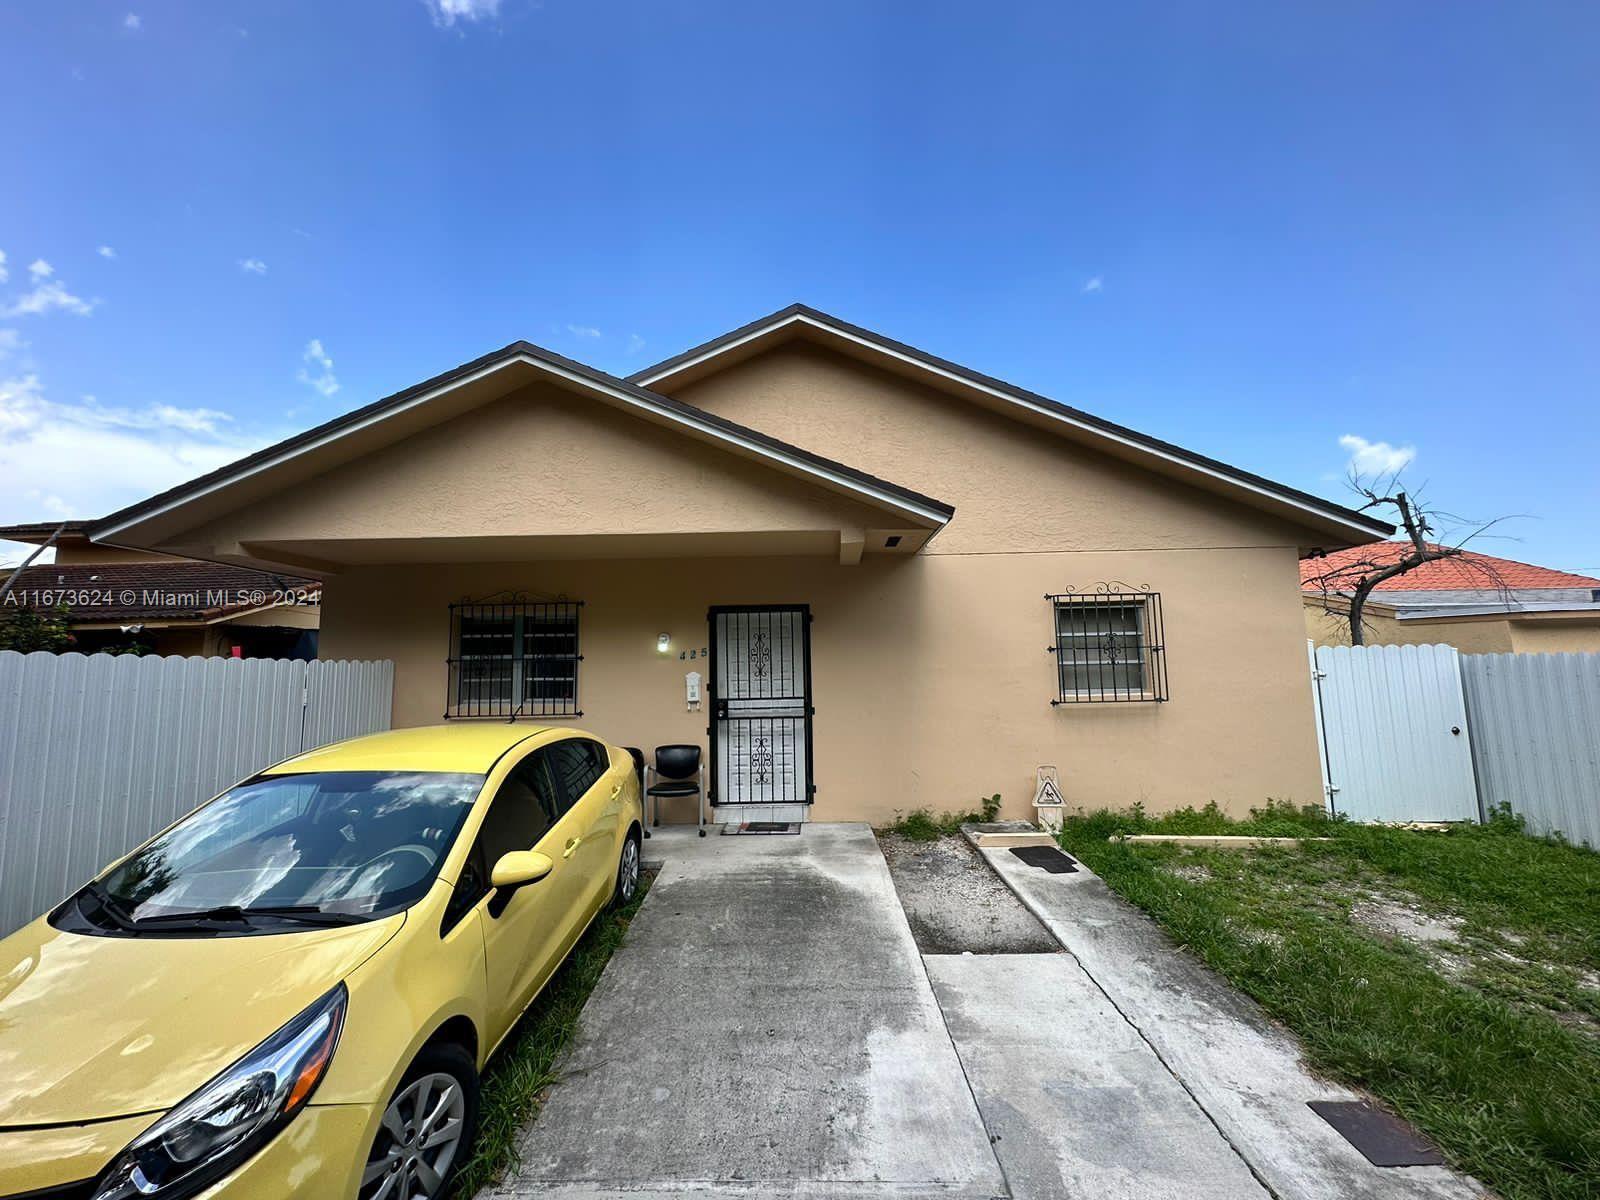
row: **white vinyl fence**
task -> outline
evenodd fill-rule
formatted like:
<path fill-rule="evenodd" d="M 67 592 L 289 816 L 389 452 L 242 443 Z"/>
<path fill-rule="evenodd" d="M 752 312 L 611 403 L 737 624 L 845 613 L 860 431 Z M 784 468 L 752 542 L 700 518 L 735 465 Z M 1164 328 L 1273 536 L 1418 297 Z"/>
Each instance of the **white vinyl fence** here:
<path fill-rule="evenodd" d="M 1374 646 L 1317 648 L 1315 679 L 1319 694 L 1326 782 L 1331 810 L 1361 821 L 1471 821 L 1479 815 L 1458 653 L 1449 646 Z"/>
<path fill-rule="evenodd" d="M 22 926 L 141 841 L 237 781 L 302 750 L 390 727 L 393 675 L 392 662 L 338 662 L 0 652 L 0 937 Z"/>
<path fill-rule="evenodd" d="M 1600 654 L 1493 654 L 1464 656 L 1462 662 L 1468 712 L 1473 732 L 1478 785 L 1485 812 L 1504 803 L 1526 818 L 1529 829 L 1540 834 L 1558 831 L 1569 840 L 1600 848 Z"/>
<path fill-rule="evenodd" d="M 1600 654 L 1520 654 L 1462 655 L 1450 645 L 1418 646 L 1319 647 L 1314 652 L 1314 691 L 1328 805 L 1333 812 L 1367 821 L 1452 821 L 1481 819 L 1503 803 L 1525 818 L 1530 829 L 1600 848 Z"/>

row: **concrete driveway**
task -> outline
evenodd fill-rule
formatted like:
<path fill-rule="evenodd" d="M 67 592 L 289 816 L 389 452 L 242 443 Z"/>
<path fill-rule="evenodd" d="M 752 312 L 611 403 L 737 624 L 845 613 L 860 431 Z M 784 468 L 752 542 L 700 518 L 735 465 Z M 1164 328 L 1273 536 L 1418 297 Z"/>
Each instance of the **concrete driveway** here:
<path fill-rule="evenodd" d="M 664 829 L 645 849 L 665 867 L 584 1011 L 579 1035 L 540 1117 L 522 1138 L 520 1167 L 483 1197 L 512 1197 L 857 1196 L 1092 1197 L 1096 1200 L 1364 1200 L 1379 1197 L 1454 1200 L 1483 1195 L 1475 1184 L 1440 1167 L 1377 1169 L 1305 1107 L 1307 1100 L 1349 1097 L 1303 1070 L 1293 1041 L 1089 874 L 1049 875 L 1000 850 L 982 853 L 1069 953 L 921 956 L 874 838 L 866 825 L 809 825 L 801 836 L 695 837 Z"/>
<path fill-rule="evenodd" d="M 492 1196 L 813 1195 L 1004 1196 L 1001 1172 L 874 837 L 866 825 L 810 825 L 803 834 L 697 838 L 664 828 L 646 846 L 646 857 L 665 860 L 651 892 L 589 1001 L 563 1079 L 521 1144 L 521 1167 Z"/>

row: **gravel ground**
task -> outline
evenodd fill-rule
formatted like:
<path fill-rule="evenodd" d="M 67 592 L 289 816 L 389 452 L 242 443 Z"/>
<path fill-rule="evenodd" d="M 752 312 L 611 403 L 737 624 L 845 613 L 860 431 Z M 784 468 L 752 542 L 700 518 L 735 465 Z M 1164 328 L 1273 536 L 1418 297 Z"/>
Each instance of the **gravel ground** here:
<path fill-rule="evenodd" d="M 962 836 L 950 836 L 920 843 L 893 834 L 879 833 L 879 842 L 919 949 L 926 954 L 1006 954 L 1059 952 L 1060 946 Z"/>

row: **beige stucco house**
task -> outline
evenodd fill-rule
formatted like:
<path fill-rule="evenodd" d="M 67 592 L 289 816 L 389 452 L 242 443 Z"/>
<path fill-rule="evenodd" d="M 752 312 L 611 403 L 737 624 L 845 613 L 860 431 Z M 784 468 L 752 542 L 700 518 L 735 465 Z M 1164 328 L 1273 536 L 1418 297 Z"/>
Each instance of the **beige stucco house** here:
<path fill-rule="evenodd" d="M 721 819 L 884 819 L 917 805 L 953 810 L 1000 791 L 1008 815 L 1028 816 L 1037 766 L 1057 766 L 1069 805 L 1169 807 L 1213 801 L 1238 811 L 1271 797 L 1316 803 L 1320 794 L 1297 560 L 1391 532 L 1370 518 L 1089 415 L 797 305 L 623 380 L 520 341 L 103 520 L 90 533 L 96 541 L 323 579 L 322 657 L 394 659 L 396 725 L 480 719 L 578 723 L 624 745 L 704 745 Z"/>

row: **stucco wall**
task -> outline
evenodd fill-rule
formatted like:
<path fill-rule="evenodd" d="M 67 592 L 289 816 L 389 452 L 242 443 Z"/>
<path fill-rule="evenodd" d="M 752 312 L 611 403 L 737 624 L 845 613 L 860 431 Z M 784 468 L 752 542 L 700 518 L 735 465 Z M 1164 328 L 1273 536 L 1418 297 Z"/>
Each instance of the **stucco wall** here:
<path fill-rule="evenodd" d="M 1451 620 L 1400 620 L 1370 611 L 1364 620 L 1369 645 L 1444 644 L 1455 646 L 1464 653 L 1600 653 L 1600 617 L 1560 617 L 1531 620 L 1516 620 L 1506 617 L 1459 618 Z M 1306 634 L 1318 645 L 1350 645 L 1348 626 L 1341 615 L 1336 617 L 1325 612 L 1319 600 L 1305 602 Z"/>
<path fill-rule="evenodd" d="M 1371 645 L 1409 645 L 1442 644 L 1455 646 L 1464 653 L 1506 653 L 1515 650 L 1509 623 L 1502 619 L 1463 621 L 1400 621 L 1391 616 L 1369 610 L 1364 616 L 1365 642 Z M 1348 624 L 1342 613 L 1336 616 L 1325 611 L 1320 600 L 1310 600 L 1304 606 L 1307 635 L 1318 645 L 1350 645 Z"/>
<path fill-rule="evenodd" d="M 1008 816 L 1028 816 L 1035 766 L 1058 765 L 1070 804 L 1165 808 L 1213 801 L 1240 813 L 1269 796 L 1315 804 L 1319 790 L 1293 551 L 1254 547 L 1203 554 L 926 556 L 845 567 L 819 559 L 580 562 L 358 570 L 328 581 L 320 653 L 329 658 L 394 658 L 396 726 L 438 722 L 446 705 L 449 601 L 510 588 L 583 600 L 579 724 L 620 743 L 647 747 L 680 740 L 706 744 L 707 714 L 685 712 L 682 676 L 705 663 L 680 661 L 676 651 L 708 644 L 706 609 L 712 604 L 807 603 L 813 607 L 816 819 L 889 819 L 897 809 L 970 807 L 983 794 L 1002 792 Z M 1048 592 L 1132 573 L 1163 592 L 1172 700 L 1166 704 L 1049 705 L 1055 691 Z M 654 646 L 661 631 L 673 635 L 674 654 L 660 656 Z"/>
<path fill-rule="evenodd" d="M 1584 619 L 1563 619 L 1540 621 L 1520 621 L 1511 623 L 1512 648 L 1518 653 L 1600 653 L 1600 618 Z"/>
<path fill-rule="evenodd" d="M 914 488 L 956 506 L 956 518 L 924 552 L 937 555 L 1297 545 L 1308 533 L 1274 517 L 1087 449 L 1059 434 L 807 343 L 784 346 L 674 392 L 679 398 L 818 453 Z"/>

